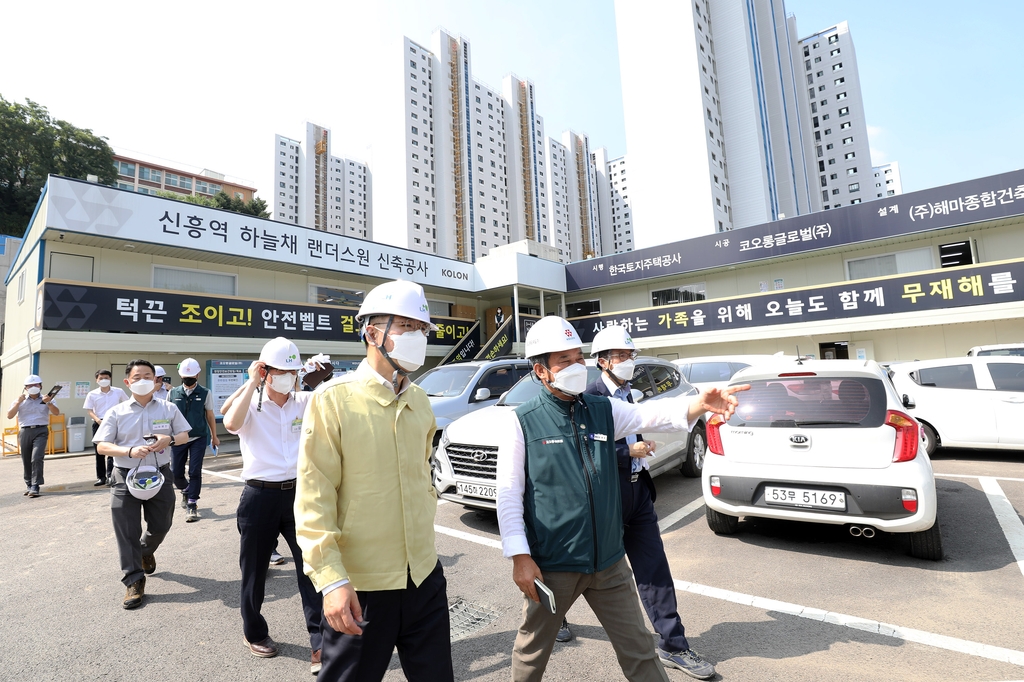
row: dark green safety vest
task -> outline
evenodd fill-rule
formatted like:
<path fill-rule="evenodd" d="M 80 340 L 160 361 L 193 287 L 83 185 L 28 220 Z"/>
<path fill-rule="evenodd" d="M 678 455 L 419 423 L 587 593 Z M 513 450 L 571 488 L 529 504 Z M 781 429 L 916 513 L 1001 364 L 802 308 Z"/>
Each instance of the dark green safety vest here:
<path fill-rule="evenodd" d="M 603 396 L 583 395 L 572 401 L 562 401 L 545 389 L 538 395 L 515 409 L 525 437 L 525 471 L 524 516 L 526 533 L 532 557 L 542 571 L 593 573 L 610 567 L 624 556 L 621 496 L 614 440 L 615 431 L 609 399 Z"/>
<path fill-rule="evenodd" d="M 186 394 L 183 386 L 173 387 L 168 396 L 168 400 L 176 405 L 192 428 L 189 432 L 189 438 L 204 437 L 209 437 L 209 426 L 207 420 L 205 407 L 207 398 L 208 390 L 197 383 L 190 394 Z"/>

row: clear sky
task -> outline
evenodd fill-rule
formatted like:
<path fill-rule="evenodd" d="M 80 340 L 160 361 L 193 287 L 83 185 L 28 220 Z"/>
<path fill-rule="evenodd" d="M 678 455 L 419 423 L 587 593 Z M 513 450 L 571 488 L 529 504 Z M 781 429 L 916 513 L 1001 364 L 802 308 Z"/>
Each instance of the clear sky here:
<path fill-rule="evenodd" d="M 387 85 L 376 74 L 377 62 L 405 35 L 428 47 L 437 26 L 465 36 L 471 42 L 474 76 L 498 90 L 506 72 L 535 82 L 538 108 L 550 136 L 570 127 L 589 135 L 593 147 L 606 146 L 613 157 L 626 152 L 612 0 L 345 0 L 283 3 L 224 1 L 192 6 L 129 2 L 80 3 L 56 0 L 43 11 L 31 3 L 8 3 L 1 21 L 6 59 L 0 69 L 0 93 L 9 100 L 30 98 L 48 107 L 53 115 L 107 137 L 112 145 L 250 180 L 264 193 L 272 181 L 273 133 L 302 138 L 306 119 L 333 129 L 333 154 L 370 160 L 368 131 L 378 91 Z M 851 1 L 787 0 L 787 10 L 796 14 L 802 36 L 847 19 L 855 42 L 875 162 L 899 160 L 905 192 L 1006 171 L 1024 166 L 1024 100 L 1019 83 L 1024 54 L 1018 27 L 1024 25 L 1024 1 L 866 0 Z"/>

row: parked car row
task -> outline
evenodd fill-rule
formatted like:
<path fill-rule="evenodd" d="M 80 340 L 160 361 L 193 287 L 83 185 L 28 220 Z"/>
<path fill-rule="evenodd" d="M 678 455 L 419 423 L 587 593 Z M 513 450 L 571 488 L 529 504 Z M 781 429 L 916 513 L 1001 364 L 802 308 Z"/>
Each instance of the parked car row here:
<path fill-rule="evenodd" d="M 631 382 L 637 401 L 696 394 L 706 388 L 750 383 L 751 390 L 737 394 L 739 406 L 728 422 L 708 414 L 688 433 L 650 434 L 658 445 L 650 461 L 653 476 L 678 468 L 684 476 L 701 477 L 708 526 L 717 534 L 737 533 L 741 516 L 783 519 L 847 526 L 854 536 L 872 537 L 877 531 L 908 534 L 911 556 L 938 561 L 943 556 L 931 455 L 939 446 L 1024 450 L 1024 344 L 973 347 L 966 357 L 880 364 L 862 360 L 812 360 L 781 355 L 709 356 L 669 361 L 641 355 Z M 504 359 L 437 367 L 416 380 L 429 394 L 439 426 L 432 465 L 434 482 L 439 497 L 473 508 L 495 510 L 498 443 L 491 427 L 494 419 L 535 396 L 542 388 L 525 359 Z M 587 362 L 589 382 L 601 376 L 592 359 Z"/>

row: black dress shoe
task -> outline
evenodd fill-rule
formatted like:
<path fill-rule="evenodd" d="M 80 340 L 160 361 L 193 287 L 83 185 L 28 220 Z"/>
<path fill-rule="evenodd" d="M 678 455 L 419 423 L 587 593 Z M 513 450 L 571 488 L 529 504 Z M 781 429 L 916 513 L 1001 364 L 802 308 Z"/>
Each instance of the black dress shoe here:
<path fill-rule="evenodd" d="M 98 487 L 107 485 L 107 480 L 103 478 L 99 478 L 94 482 L 94 487 Z"/>
<path fill-rule="evenodd" d="M 142 557 L 142 567 L 145 574 L 149 575 L 154 573 L 156 569 L 156 565 L 155 556 L 152 554 L 144 554 Z"/>
<path fill-rule="evenodd" d="M 243 637 L 243 642 L 250 650 L 254 656 L 267 658 L 276 656 L 278 652 L 277 644 L 268 636 L 261 641 L 251 643 Z"/>

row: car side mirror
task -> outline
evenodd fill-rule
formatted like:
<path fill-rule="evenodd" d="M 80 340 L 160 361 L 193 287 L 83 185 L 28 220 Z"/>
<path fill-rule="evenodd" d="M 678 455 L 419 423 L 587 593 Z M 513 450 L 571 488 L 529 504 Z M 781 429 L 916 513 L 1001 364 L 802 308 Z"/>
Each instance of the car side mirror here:
<path fill-rule="evenodd" d="M 902 394 L 902 402 L 903 406 L 907 409 L 915 409 L 916 405 L 915 401 L 907 394 Z"/>
<path fill-rule="evenodd" d="M 640 390 L 636 389 L 631 389 L 630 394 L 633 402 L 636 403 L 640 402 L 644 398 L 644 394 Z"/>
<path fill-rule="evenodd" d="M 474 395 L 474 401 L 484 401 L 490 399 L 491 396 L 491 392 L 489 388 L 478 388 Z"/>

